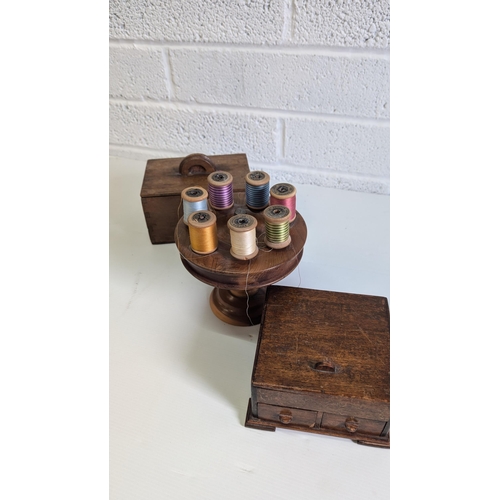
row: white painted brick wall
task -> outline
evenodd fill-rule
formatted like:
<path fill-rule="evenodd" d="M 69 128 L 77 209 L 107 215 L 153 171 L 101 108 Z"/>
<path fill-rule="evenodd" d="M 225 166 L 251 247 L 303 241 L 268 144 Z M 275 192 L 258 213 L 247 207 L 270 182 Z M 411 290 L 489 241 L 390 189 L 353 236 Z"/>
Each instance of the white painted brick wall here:
<path fill-rule="evenodd" d="M 233 0 L 200 2 L 192 0 L 132 0 L 128 2 L 110 0 L 110 149 L 113 154 L 144 159 L 156 157 L 182 156 L 195 152 L 210 154 L 247 153 L 251 168 L 268 170 L 274 182 L 282 180 L 387 194 L 389 190 L 389 4 L 385 1 L 359 0 Z"/>
<path fill-rule="evenodd" d="M 334 46 L 357 47 L 368 47 L 385 48 L 389 46 L 389 0 L 338 0 L 334 1 L 320 0 L 294 0 L 295 10 L 294 21 L 293 42 L 300 44 L 316 44 Z"/>
<path fill-rule="evenodd" d="M 254 44 L 277 43 L 281 40 L 284 19 L 285 3 L 281 0 L 202 0 L 110 0 L 110 34 L 112 39 L 145 40 L 157 40 L 173 42 L 185 41 L 189 42 L 250 43 Z"/>
<path fill-rule="evenodd" d="M 122 103 L 112 102 L 110 110 L 110 143 L 128 146 L 139 146 L 169 152 L 169 156 L 180 156 L 194 152 L 201 151 L 206 154 L 228 154 L 245 152 L 256 161 L 272 163 L 276 162 L 276 119 L 243 112 L 233 113 L 218 111 L 193 110 L 188 108 L 177 109 L 169 104 L 152 106 L 148 103 Z"/>
<path fill-rule="evenodd" d="M 387 60 L 362 57 L 323 56 L 308 53 L 299 55 L 230 49 L 197 49 L 170 49 L 171 66 L 174 77 L 174 94 L 180 101 L 220 104 L 281 110 L 289 110 L 375 118 L 389 118 L 389 65 Z"/>
<path fill-rule="evenodd" d="M 167 100 L 171 97 L 169 89 L 168 81 L 165 75 L 164 58 L 164 53 L 162 49 L 147 47 L 111 47 L 109 56 L 110 68 L 109 76 L 110 94 L 113 98 L 134 99 L 144 99 Z"/>
<path fill-rule="evenodd" d="M 364 124 L 342 123 L 304 119 L 286 119 L 285 124 L 286 137 L 284 159 L 286 163 L 307 167 L 312 164 L 317 168 L 355 174 L 363 174 L 367 173 L 383 177 L 389 177 L 389 127 L 384 127 Z"/>

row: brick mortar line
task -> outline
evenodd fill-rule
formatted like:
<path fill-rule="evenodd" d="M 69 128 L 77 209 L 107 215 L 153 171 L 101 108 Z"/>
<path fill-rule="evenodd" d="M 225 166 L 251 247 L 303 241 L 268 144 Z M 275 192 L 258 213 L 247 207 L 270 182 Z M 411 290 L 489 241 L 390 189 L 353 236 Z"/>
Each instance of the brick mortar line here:
<path fill-rule="evenodd" d="M 285 110 L 262 108 L 257 108 L 241 107 L 233 105 L 201 103 L 192 103 L 181 101 L 151 100 L 144 101 L 140 100 L 132 100 L 112 97 L 108 100 L 113 104 L 138 106 L 139 107 L 156 107 L 178 111 L 224 112 L 226 113 L 243 114 L 280 119 L 291 118 L 354 124 L 369 125 L 373 125 L 383 127 L 390 127 L 390 118 L 377 118 L 359 117 L 347 115 L 336 115 L 324 113 L 318 113 L 307 111 Z"/>
<path fill-rule="evenodd" d="M 282 31 L 281 40 L 282 44 L 290 43 L 293 38 L 292 28 L 293 20 L 293 0 L 284 0 L 284 6 L 283 27 Z"/>
<path fill-rule="evenodd" d="M 169 42 L 143 40 L 109 39 L 110 48 L 135 47 L 168 48 L 177 49 L 200 50 L 198 49 L 213 50 L 215 49 L 241 52 L 271 53 L 301 55 L 316 55 L 365 58 L 372 58 L 389 60 L 390 54 L 388 49 L 348 47 L 335 47 L 311 45 L 296 45 L 282 44 L 270 45 L 218 43 L 178 42 L 169 41 Z"/>
<path fill-rule="evenodd" d="M 285 130 L 285 124 L 283 118 L 278 118 L 276 121 L 276 147 L 277 157 L 279 161 L 283 160 L 285 156 L 285 137 L 286 139 Z"/>
<path fill-rule="evenodd" d="M 296 0 L 291 0 L 291 41 L 295 35 L 296 21 L 295 23 L 297 9 L 296 2 Z"/>
<path fill-rule="evenodd" d="M 174 89 L 170 59 L 169 49 L 164 48 L 161 52 L 162 56 L 162 59 L 164 67 L 165 78 L 167 91 L 169 101 L 175 100 L 175 96 Z"/>
<path fill-rule="evenodd" d="M 338 176 L 346 179 L 370 181 L 375 182 L 385 182 L 389 183 L 391 177 L 374 175 L 369 173 L 359 174 L 339 171 L 335 171 L 330 169 L 321 170 L 314 167 L 306 167 L 283 162 L 275 163 L 269 163 L 250 160 L 249 163 L 258 168 L 264 170 L 268 168 L 276 171 L 281 170 L 285 172 L 303 174 L 324 175 L 328 177 Z M 151 153 L 152 157 L 157 158 L 178 157 L 180 158 L 186 156 L 186 153 L 175 151 L 166 151 L 144 146 L 133 146 L 113 143 L 109 143 L 109 149 L 118 149 L 144 154 Z"/>

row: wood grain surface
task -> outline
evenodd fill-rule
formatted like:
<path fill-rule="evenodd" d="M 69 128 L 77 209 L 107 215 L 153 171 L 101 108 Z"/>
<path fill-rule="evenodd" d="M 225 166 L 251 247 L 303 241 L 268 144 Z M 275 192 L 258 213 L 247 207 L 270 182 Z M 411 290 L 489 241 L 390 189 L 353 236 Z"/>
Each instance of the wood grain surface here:
<path fill-rule="evenodd" d="M 389 403 L 389 312 L 387 298 L 380 297 L 287 287 L 275 286 L 268 288 L 265 308 L 252 380 L 253 385 L 263 388 L 298 391 Z"/>

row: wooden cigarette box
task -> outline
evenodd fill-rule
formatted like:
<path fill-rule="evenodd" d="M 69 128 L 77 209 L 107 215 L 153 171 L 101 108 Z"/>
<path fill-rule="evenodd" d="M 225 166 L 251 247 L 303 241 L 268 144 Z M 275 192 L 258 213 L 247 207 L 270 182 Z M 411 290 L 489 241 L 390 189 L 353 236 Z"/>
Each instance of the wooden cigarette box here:
<path fill-rule="evenodd" d="M 183 207 L 181 201 L 181 193 L 185 188 L 196 185 L 208 189 L 207 175 L 216 170 L 228 171 L 233 177 L 233 192 L 245 192 L 245 176 L 249 171 L 249 167 L 246 154 L 237 154 L 208 156 L 200 154 L 194 154 L 183 158 L 154 159 L 148 160 L 146 168 L 140 195 L 151 242 L 157 244 L 174 242 L 174 232 L 177 222 L 183 215 Z"/>
<path fill-rule="evenodd" d="M 251 382 L 251 395 L 245 425 L 254 428 L 273 431 L 279 427 L 347 438 L 361 444 L 389 447 L 390 393 L 390 333 L 388 301 L 385 297 L 370 296 L 277 286 L 269 286 L 267 292 Z"/>

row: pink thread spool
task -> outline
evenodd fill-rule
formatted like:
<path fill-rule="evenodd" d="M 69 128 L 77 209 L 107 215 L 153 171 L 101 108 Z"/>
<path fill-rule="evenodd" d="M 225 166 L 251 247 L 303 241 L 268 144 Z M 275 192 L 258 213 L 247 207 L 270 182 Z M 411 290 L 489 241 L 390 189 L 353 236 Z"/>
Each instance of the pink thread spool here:
<path fill-rule="evenodd" d="M 280 183 L 273 186 L 270 191 L 270 205 L 282 205 L 287 207 L 290 211 L 290 223 L 294 221 L 296 217 L 296 194 L 297 190 L 293 185 L 286 183 Z"/>

